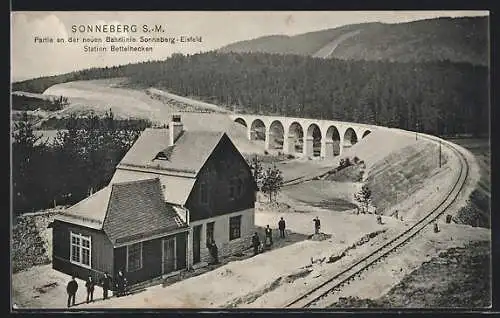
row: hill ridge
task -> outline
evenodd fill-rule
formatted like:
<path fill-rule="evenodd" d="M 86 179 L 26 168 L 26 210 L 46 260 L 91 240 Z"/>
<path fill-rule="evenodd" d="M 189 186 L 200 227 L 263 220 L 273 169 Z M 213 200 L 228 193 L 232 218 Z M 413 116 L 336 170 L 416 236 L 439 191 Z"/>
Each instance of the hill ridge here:
<path fill-rule="evenodd" d="M 344 26 L 290 36 L 286 35 L 268 35 L 254 39 L 235 42 L 220 48 L 218 52 L 253 52 L 291 54 L 314 56 L 321 50 L 335 41 L 339 41 L 330 55 L 320 56 L 340 59 L 359 60 L 381 60 L 405 62 L 415 62 L 438 61 L 466 62 L 481 65 L 488 65 L 488 15 L 477 17 L 445 17 L 420 20 L 394 24 L 376 22 L 345 25 Z"/>

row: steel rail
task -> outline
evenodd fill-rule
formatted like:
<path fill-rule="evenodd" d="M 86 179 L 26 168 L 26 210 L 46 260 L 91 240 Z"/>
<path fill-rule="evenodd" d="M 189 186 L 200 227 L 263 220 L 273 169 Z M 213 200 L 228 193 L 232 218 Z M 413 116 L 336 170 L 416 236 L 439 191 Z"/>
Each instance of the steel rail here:
<path fill-rule="evenodd" d="M 305 308 L 314 306 L 322 299 L 337 291 L 343 286 L 347 284 L 353 279 L 372 266 L 386 258 L 391 253 L 396 251 L 407 243 L 427 226 L 438 218 L 454 203 L 464 186 L 466 182 L 469 172 L 469 165 L 464 155 L 450 142 L 443 142 L 447 147 L 457 154 L 460 162 L 460 171 L 456 180 L 451 189 L 443 200 L 425 216 L 409 228 L 398 235 L 360 260 L 351 265 L 346 269 L 330 278 L 306 293 L 287 302 L 284 307 L 287 308 Z M 419 134 L 420 137 L 436 142 L 442 142 L 440 139 L 436 141 L 436 137 Z"/>

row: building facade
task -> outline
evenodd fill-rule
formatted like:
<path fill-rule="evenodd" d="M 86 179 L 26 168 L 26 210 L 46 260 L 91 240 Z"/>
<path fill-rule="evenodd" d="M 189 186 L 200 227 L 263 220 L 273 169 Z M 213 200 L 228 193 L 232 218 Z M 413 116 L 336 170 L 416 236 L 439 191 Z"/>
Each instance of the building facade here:
<path fill-rule="evenodd" d="M 200 266 L 212 260 L 208 243 L 214 242 L 218 247 L 220 257 L 236 254 L 250 247 L 252 234 L 254 230 L 254 211 L 256 188 L 250 167 L 226 134 L 222 132 L 185 131 L 179 117 L 175 117 L 167 129 L 146 129 L 119 163 L 109 186 L 82 201 L 69 209 L 53 222 L 53 268 L 84 279 L 90 273 L 100 275 L 107 272 L 113 276 L 122 268 L 131 284 L 196 266 Z"/>
<path fill-rule="evenodd" d="M 53 230 L 53 268 L 68 274 L 84 279 L 90 275 L 98 281 L 106 272 L 113 277 L 121 270 L 126 274 L 128 281 L 132 284 L 153 278 L 186 268 L 188 225 L 169 204 L 165 204 L 159 178 L 143 180 L 113 184 L 99 191 L 57 216 L 51 226 Z"/>

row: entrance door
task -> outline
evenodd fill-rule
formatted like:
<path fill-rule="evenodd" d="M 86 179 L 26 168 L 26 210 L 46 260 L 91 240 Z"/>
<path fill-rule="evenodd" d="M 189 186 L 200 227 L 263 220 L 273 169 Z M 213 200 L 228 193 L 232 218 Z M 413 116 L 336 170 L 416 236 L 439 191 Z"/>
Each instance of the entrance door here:
<path fill-rule="evenodd" d="M 175 254 L 176 248 L 176 242 L 175 237 L 169 237 L 171 238 L 166 238 L 162 240 L 163 248 L 163 263 L 162 270 L 163 274 L 169 273 L 175 270 L 176 268 L 176 257 L 175 259 L 176 252 Z"/>
<path fill-rule="evenodd" d="M 186 268 L 187 262 L 186 264 L 187 242 L 187 231 L 186 233 L 178 234 L 176 236 L 176 259 L 177 263 L 176 268 L 177 270 Z"/>
<path fill-rule="evenodd" d="M 193 228 L 193 264 L 199 263 L 200 261 L 200 251 L 201 239 L 201 235 L 202 225 L 198 225 Z"/>

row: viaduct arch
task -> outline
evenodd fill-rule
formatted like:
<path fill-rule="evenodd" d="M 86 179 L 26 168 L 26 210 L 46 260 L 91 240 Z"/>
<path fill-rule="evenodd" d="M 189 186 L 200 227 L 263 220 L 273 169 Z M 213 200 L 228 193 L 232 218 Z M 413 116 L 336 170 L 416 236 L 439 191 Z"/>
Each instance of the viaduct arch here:
<path fill-rule="evenodd" d="M 275 149 L 287 154 L 309 157 L 333 158 L 342 155 L 344 149 L 351 147 L 376 129 L 376 126 L 354 123 L 326 120 L 288 117 L 255 115 L 236 114 L 230 116 L 234 122 L 246 127 L 248 140 L 263 140 L 265 144 L 265 150 Z"/>

